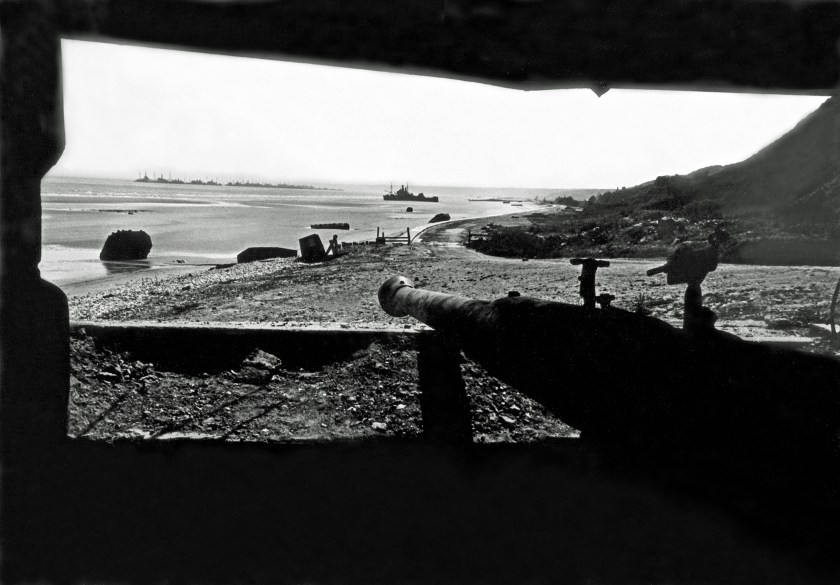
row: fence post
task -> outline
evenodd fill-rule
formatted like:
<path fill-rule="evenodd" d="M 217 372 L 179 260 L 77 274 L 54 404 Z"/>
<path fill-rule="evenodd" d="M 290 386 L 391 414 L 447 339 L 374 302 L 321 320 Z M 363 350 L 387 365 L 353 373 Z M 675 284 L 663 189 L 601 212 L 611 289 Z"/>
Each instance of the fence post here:
<path fill-rule="evenodd" d="M 410 228 L 407 228 L 407 235 L 408 245 L 412 244 L 411 243 Z"/>

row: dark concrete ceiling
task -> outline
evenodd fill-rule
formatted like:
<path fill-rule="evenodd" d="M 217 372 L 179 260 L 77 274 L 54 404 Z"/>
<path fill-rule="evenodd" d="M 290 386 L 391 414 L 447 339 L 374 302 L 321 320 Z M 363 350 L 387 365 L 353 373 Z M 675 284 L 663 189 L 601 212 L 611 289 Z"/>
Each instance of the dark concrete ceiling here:
<path fill-rule="evenodd" d="M 495 84 L 528 88 L 571 87 L 691 87 L 722 90 L 832 93 L 840 81 L 840 2 L 787 2 L 751 0 L 313 0 L 159 0 L 65 0 L 60 4 L 62 32 L 66 37 L 169 46 L 188 49 L 422 73 L 439 76 L 474 79 Z"/>

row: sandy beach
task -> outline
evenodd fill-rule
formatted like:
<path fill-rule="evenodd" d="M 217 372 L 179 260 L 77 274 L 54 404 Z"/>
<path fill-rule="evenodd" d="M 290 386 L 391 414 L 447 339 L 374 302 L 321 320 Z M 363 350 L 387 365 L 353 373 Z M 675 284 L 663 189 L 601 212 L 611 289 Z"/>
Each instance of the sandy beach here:
<path fill-rule="evenodd" d="M 331 328 L 413 331 L 427 328 L 414 319 L 389 317 L 379 306 L 376 295 L 380 284 L 395 273 L 410 277 L 418 287 L 489 301 L 515 290 L 523 295 L 579 304 L 579 269 L 564 259 L 526 261 L 482 255 L 458 245 L 467 230 L 477 231 L 489 221 L 512 223 L 528 221 L 521 217 L 464 219 L 430 227 L 411 245 L 356 246 L 347 254 L 329 262 L 306 264 L 290 259 L 268 260 L 215 269 L 181 266 L 152 274 L 132 273 L 121 279 L 88 283 L 68 289 L 71 320 L 185 324 L 221 324 L 268 328 Z M 305 371 L 284 363 L 256 375 L 245 362 L 238 368 L 198 373 L 170 371 L 111 348 L 98 346 L 82 332 L 72 335 L 70 434 L 94 439 L 212 437 L 235 441 L 296 442 L 357 439 L 367 437 L 412 438 L 422 435 L 417 374 L 417 349 L 411 342 L 373 343 L 368 349 Z M 718 327 L 748 339 L 794 340 L 807 350 L 837 355 L 828 338 L 810 326 L 827 321 L 831 297 L 840 269 L 817 267 L 776 267 L 721 264 L 704 282 L 705 304 L 719 314 Z M 577 432 L 526 397 L 486 373 L 479 365 L 468 361 L 461 367 L 471 405 L 474 440 L 481 442 L 524 442 L 574 436 Z M 667 286 L 663 276 L 649 277 L 644 272 L 661 260 L 615 260 L 598 272 L 598 289 L 616 295 L 615 306 L 631 310 L 642 308 L 677 327 L 681 326 L 683 286 Z"/>
<path fill-rule="evenodd" d="M 391 318 L 379 308 L 375 293 L 383 281 L 396 273 L 413 279 L 418 287 L 486 300 L 504 297 L 512 289 L 529 296 L 578 304 L 578 268 L 570 265 L 568 259 L 532 260 L 527 261 L 481 255 L 458 245 L 467 230 L 477 231 L 489 222 L 511 224 L 527 222 L 523 214 L 517 217 L 479 218 L 449 222 L 426 229 L 412 245 L 358 246 L 340 259 L 308 265 L 286 258 L 211 269 L 177 266 L 168 274 L 162 270 L 153 274 L 133 273 L 121 281 L 82 284 L 69 287 L 71 318 L 83 320 L 141 320 L 193 322 L 262 323 L 280 327 L 294 327 L 315 324 L 343 324 L 364 328 L 418 326 L 416 320 Z M 705 304 L 718 313 L 718 327 L 749 337 L 781 335 L 808 335 L 810 323 L 826 323 L 832 294 L 840 269 L 831 267 L 788 267 L 721 264 L 704 282 Z M 664 262 L 659 260 L 611 260 L 611 266 L 598 272 L 598 290 L 616 295 L 615 306 L 632 310 L 643 304 L 657 317 L 678 325 L 681 321 L 683 286 L 667 286 L 663 276 L 647 277 L 645 271 Z"/>

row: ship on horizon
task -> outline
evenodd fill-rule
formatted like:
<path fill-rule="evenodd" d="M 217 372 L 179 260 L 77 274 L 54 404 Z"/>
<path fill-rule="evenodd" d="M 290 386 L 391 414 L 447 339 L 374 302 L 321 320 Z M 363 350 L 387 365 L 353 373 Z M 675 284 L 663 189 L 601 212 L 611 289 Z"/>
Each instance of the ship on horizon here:
<path fill-rule="evenodd" d="M 169 178 L 165 178 L 162 174 L 158 176 L 153 172 L 153 178 L 149 178 L 147 173 L 144 172 L 142 176 L 134 180 L 134 182 L 143 183 L 151 183 L 206 186 L 247 187 L 254 188 L 293 189 L 325 191 L 343 191 L 343 189 L 331 187 L 320 187 L 309 185 L 305 185 L 281 183 L 271 183 L 253 182 L 249 180 L 244 181 L 230 181 L 225 184 L 218 182 L 214 179 L 201 180 L 197 179 L 186 181 L 179 178 L 172 179 L 170 173 Z"/>
<path fill-rule="evenodd" d="M 438 196 L 432 196 L 428 197 L 421 193 L 414 195 L 408 191 L 407 185 L 402 185 L 400 189 L 395 193 L 393 191 L 393 185 L 392 184 L 389 192 L 382 197 L 386 201 L 399 201 L 422 202 L 431 202 L 435 203 L 439 202 Z"/>

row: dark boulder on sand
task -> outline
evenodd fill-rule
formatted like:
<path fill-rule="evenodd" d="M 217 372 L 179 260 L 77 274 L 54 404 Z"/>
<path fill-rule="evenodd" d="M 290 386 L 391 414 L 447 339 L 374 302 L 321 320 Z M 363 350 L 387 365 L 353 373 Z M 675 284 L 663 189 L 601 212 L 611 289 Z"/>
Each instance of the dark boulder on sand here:
<path fill-rule="evenodd" d="M 447 221 L 451 219 L 449 214 L 447 213 L 438 213 L 428 222 L 430 223 L 434 223 L 443 221 Z"/>
<path fill-rule="evenodd" d="M 297 254 L 297 250 L 279 247 L 250 247 L 237 255 L 237 263 L 243 263 L 276 258 L 295 257 Z"/>
<path fill-rule="evenodd" d="M 145 231 L 123 230 L 119 230 L 109 235 L 104 244 L 99 256 L 100 260 L 107 261 L 136 260 L 146 259 L 152 247 L 152 242 L 150 237 Z"/>

